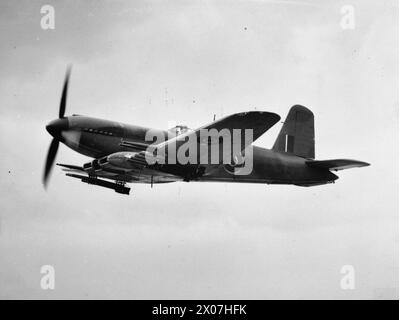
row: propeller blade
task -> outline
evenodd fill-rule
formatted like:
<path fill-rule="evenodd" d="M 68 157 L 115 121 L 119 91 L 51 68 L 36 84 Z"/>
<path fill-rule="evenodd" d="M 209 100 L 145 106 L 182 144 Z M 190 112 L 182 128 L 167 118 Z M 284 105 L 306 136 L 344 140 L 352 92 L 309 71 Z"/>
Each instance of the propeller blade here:
<path fill-rule="evenodd" d="M 50 173 L 54 164 L 54 162 L 59 146 L 59 142 L 57 138 L 53 138 L 50 145 L 47 155 L 42 183 L 46 189 Z M 59 110 L 59 117 L 60 119 L 64 118 L 66 107 L 68 88 L 69 81 L 72 65 L 68 65 L 66 72 L 60 103 Z M 52 129 L 55 129 L 56 125 L 55 125 L 54 121 L 48 125 L 47 129 L 52 135 L 56 137 L 52 132 Z"/>
<path fill-rule="evenodd" d="M 67 95 L 69 80 L 71 70 L 71 66 L 69 65 L 67 69 L 65 78 L 64 83 L 61 99 L 60 103 L 59 114 L 59 118 L 63 118 L 65 114 L 66 107 Z"/>
<path fill-rule="evenodd" d="M 58 140 L 54 139 L 53 139 L 50 145 L 47 156 L 46 160 L 45 169 L 43 177 L 43 184 L 46 188 L 48 181 L 49 175 L 53 166 L 56 155 L 58 150 L 59 142 Z"/>

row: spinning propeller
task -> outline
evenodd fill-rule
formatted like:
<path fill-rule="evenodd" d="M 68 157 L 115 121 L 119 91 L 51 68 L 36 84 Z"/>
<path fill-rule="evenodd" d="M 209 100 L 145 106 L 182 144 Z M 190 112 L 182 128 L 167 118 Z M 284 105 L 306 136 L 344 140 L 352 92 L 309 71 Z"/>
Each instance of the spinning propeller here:
<path fill-rule="evenodd" d="M 71 66 L 68 66 L 65 77 L 62 94 L 60 102 L 59 111 L 59 118 L 49 123 L 46 127 L 47 131 L 53 136 L 48 152 L 45 165 L 43 177 L 43 184 L 46 189 L 48 182 L 50 173 L 54 164 L 54 161 L 59 147 L 59 143 L 63 138 L 61 134 L 62 130 L 66 130 L 68 127 L 68 119 L 64 118 L 66 107 L 67 95 L 69 79 L 71 70 Z"/>

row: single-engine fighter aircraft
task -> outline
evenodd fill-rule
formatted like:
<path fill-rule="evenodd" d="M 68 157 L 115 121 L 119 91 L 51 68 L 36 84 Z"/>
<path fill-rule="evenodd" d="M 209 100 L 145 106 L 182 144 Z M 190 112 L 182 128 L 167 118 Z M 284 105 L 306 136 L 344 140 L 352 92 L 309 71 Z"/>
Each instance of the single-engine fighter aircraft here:
<path fill-rule="evenodd" d="M 331 172 L 350 168 L 368 166 L 368 163 L 349 159 L 315 160 L 314 117 L 310 110 L 297 104 L 291 108 L 272 149 L 253 146 L 252 143 L 280 120 L 280 116 L 270 112 L 252 111 L 233 114 L 215 121 L 196 130 L 191 130 L 184 126 L 178 126 L 169 130 L 159 130 L 89 117 L 79 115 L 65 116 L 70 69 L 68 68 L 64 83 L 59 110 L 59 118 L 49 123 L 45 128 L 53 137 L 46 160 L 42 184 L 46 187 L 60 141 L 75 151 L 95 159 L 81 166 L 66 164 L 56 164 L 63 168 L 67 176 L 78 179 L 86 183 L 108 188 L 123 194 L 129 194 L 130 190 L 126 183 L 144 183 L 153 184 L 179 181 L 259 183 L 268 184 L 291 184 L 299 186 L 313 186 L 333 183 L 338 177 Z M 168 150 L 173 144 L 182 147 L 182 141 L 192 140 L 200 153 L 203 148 L 215 147 L 219 150 L 229 143 L 224 139 L 202 138 L 201 131 L 214 129 L 231 133 L 238 132 L 251 132 L 251 139 L 232 143 L 234 152 L 230 152 L 230 161 L 226 161 L 225 156 L 217 156 L 216 161 L 203 161 L 204 157 L 196 155 L 190 159 L 198 160 L 185 163 L 170 161 L 177 156 Z M 147 140 L 149 131 L 154 135 L 168 137 L 163 141 L 154 143 Z M 251 161 L 250 170 L 243 175 L 244 168 Z M 155 158 L 159 160 L 158 153 L 162 154 L 163 161 L 147 161 Z M 209 158 L 206 153 L 205 160 Z"/>

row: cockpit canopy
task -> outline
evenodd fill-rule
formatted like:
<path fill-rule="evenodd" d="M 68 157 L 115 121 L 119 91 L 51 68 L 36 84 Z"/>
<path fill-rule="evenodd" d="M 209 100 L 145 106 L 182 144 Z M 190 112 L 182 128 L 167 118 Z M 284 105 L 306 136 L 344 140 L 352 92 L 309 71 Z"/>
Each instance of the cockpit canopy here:
<path fill-rule="evenodd" d="M 178 125 L 168 130 L 171 133 L 176 136 L 180 135 L 187 132 L 188 131 L 193 130 L 184 125 Z"/>

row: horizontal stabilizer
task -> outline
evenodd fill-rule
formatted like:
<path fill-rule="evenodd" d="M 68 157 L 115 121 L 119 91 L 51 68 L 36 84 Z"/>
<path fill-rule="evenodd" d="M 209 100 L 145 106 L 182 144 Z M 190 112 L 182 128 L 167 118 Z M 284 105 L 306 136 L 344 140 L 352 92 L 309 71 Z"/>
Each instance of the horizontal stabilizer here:
<path fill-rule="evenodd" d="M 345 159 L 332 159 L 334 160 L 329 160 L 313 161 L 315 160 L 306 161 L 306 164 L 312 167 L 337 171 L 351 168 L 368 166 L 371 164 L 364 162 L 355 160 Z"/>

